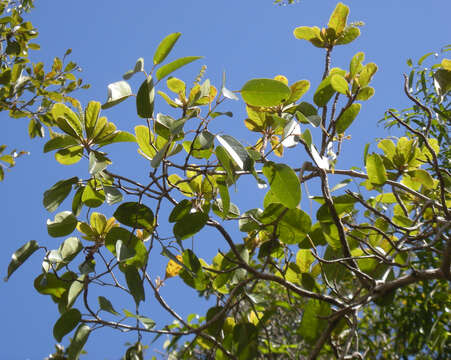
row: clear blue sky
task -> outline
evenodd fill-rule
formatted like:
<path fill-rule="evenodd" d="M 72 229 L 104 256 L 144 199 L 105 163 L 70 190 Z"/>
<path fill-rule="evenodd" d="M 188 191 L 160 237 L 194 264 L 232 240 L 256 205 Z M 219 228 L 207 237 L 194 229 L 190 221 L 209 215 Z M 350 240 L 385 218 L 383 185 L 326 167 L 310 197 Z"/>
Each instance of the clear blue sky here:
<path fill-rule="evenodd" d="M 330 0 L 304 0 L 292 6 L 274 6 L 270 0 L 188 1 L 137 0 L 133 1 L 90 0 L 66 1 L 40 0 L 29 18 L 41 33 L 38 39 L 42 50 L 34 53 L 34 60 L 50 63 L 53 57 L 63 55 L 67 48 L 73 48 L 71 58 L 84 68 L 80 76 L 93 87 L 77 94 L 83 105 L 92 100 L 105 101 L 107 84 L 120 80 L 123 73 L 132 68 L 137 58 L 143 57 L 150 65 L 155 48 L 162 38 L 173 31 L 183 33 L 169 59 L 200 54 L 206 57 L 173 75 L 192 82 L 203 63 L 208 66 L 206 76 L 219 88 L 223 69 L 227 74 L 227 88 L 237 91 L 248 79 L 283 74 L 292 82 L 308 78 L 312 83 L 312 89 L 305 99 L 311 101 L 313 90 L 319 82 L 323 66 L 323 51 L 293 37 L 293 29 L 300 25 L 324 26 L 337 2 Z M 364 144 L 386 133 L 377 123 L 387 108 L 402 108 L 409 105 L 402 93 L 402 73 L 407 71 L 406 58 L 417 59 L 426 52 L 434 51 L 451 42 L 449 18 L 451 4 L 450 0 L 420 1 L 372 1 L 351 0 L 344 2 L 351 8 L 350 21 L 365 21 L 361 37 L 349 46 L 335 49 L 333 55 L 333 66 L 347 68 L 351 57 L 358 51 L 365 51 L 365 62 L 374 62 L 380 66 L 373 83 L 377 94 L 364 105 L 359 117 L 350 129 L 353 141 L 344 148 L 345 158 L 340 167 L 360 165 Z M 46 212 L 42 205 L 42 193 L 58 181 L 81 173 L 88 178 L 87 163 L 67 168 L 55 162 L 52 155 L 42 153 L 43 141 L 27 139 L 26 121 L 9 119 L 2 113 L 3 130 L 0 134 L 0 142 L 31 151 L 31 155 L 19 160 L 17 165 L 0 185 L 2 242 L 0 260 L 0 269 L 5 274 L 12 252 L 28 240 L 34 239 L 51 249 L 58 247 L 61 240 L 48 237 L 45 222 L 54 215 Z M 7 283 L 0 283 L 2 303 L 0 317 L 3 322 L 0 358 L 10 360 L 41 359 L 53 351 L 52 327 L 58 316 L 55 306 L 48 297 L 38 294 L 33 287 L 33 281 L 39 272 L 43 253 L 38 251 Z M 102 330 L 91 335 L 84 359 L 120 359 L 125 350 L 124 342 L 133 338 Z M 147 164 L 136 156 L 136 144 L 112 146 L 113 171 L 140 178 L 145 177 Z M 161 292 L 183 315 L 206 310 L 193 291 L 181 292 L 179 279 L 171 279 Z M 218 120 L 215 130 L 233 134 L 241 140 L 249 139 L 243 124 L 243 102 L 223 105 L 223 111 L 233 110 L 235 117 Z M 103 113 L 121 129 L 131 131 L 139 123 L 132 100 Z M 168 319 L 153 300 L 143 306 L 144 313 L 162 325 Z M 254 190 L 237 192 L 243 204 L 261 206 L 261 195 Z M 219 247 L 208 231 L 197 239 L 206 253 Z M 166 261 L 151 255 L 152 275 L 163 274 Z M 117 308 L 133 309 L 133 304 L 117 301 Z M 150 346 L 149 354 L 156 355 L 155 349 L 160 350 L 161 342 Z M 135 92 L 142 78 L 130 81 Z M 110 217 L 115 208 L 105 207 L 103 211 Z M 59 210 L 64 210 L 70 206 L 65 202 Z M 149 343 L 152 337 L 145 337 L 144 343 Z"/>

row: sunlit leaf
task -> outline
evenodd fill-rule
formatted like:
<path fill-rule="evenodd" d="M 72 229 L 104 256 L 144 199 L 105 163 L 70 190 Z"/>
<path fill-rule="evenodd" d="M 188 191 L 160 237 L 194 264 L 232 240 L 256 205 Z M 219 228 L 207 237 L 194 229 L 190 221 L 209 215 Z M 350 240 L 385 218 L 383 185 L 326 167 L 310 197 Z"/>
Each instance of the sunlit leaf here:
<path fill-rule="evenodd" d="M 76 163 L 80 161 L 83 155 L 83 147 L 81 146 L 70 146 L 70 147 L 63 149 L 62 149 L 55 153 L 55 158 L 60 164 L 67 165 L 71 165 Z"/>
<path fill-rule="evenodd" d="M 337 120 L 335 125 L 337 133 L 340 134 L 344 133 L 346 129 L 350 126 L 357 116 L 360 111 L 361 105 L 362 104 L 357 103 L 353 103 L 355 104 L 350 105 L 341 115 Z"/>
<path fill-rule="evenodd" d="M 272 192 L 279 200 L 283 205 L 290 209 L 296 208 L 300 201 L 301 197 L 301 191 L 299 179 L 296 174 L 288 165 L 282 164 L 277 164 L 273 162 L 266 162 L 263 168 L 263 173 L 268 180 Z"/>
<path fill-rule="evenodd" d="M 192 62 L 201 58 L 203 57 L 195 56 L 191 56 L 189 57 L 184 57 L 162 66 L 157 70 L 156 75 L 157 80 L 160 80 L 180 68 Z"/>
<path fill-rule="evenodd" d="M 85 324 L 81 324 L 77 329 L 72 339 L 70 344 L 67 349 L 68 359 L 71 360 L 78 360 L 83 350 L 84 345 L 87 341 L 91 331 L 91 328 Z"/>
<path fill-rule="evenodd" d="M 181 35 L 181 33 L 173 33 L 168 35 L 160 42 L 160 43 L 157 48 L 154 55 L 153 60 L 154 65 L 157 65 L 164 61 Z"/>
<path fill-rule="evenodd" d="M 334 30 L 337 35 L 338 35 L 345 29 L 349 12 L 349 7 L 345 5 L 342 3 L 338 3 L 335 8 L 330 18 L 328 23 L 328 27 Z"/>
<path fill-rule="evenodd" d="M 132 95 L 132 91 L 130 85 L 125 81 L 119 81 L 108 85 L 108 90 L 107 101 L 102 105 L 102 109 L 107 109 L 115 105 L 116 105 L 130 97 Z"/>
<path fill-rule="evenodd" d="M 282 82 L 271 79 L 254 79 L 249 81 L 242 87 L 241 92 L 244 101 L 249 105 L 266 107 L 279 105 L 290 98 L 291 92 L 290 88 Z"/>
<path fill-rule="evenodd" d="M 55 217 L 53 221 L 49 219 L 47 221 L 47 229 L 50 236 L 54 237 L 58 237 L 65 236 L 71 233 L 75 228 L 77 224 L 77 220 L 75 216 L 69 211 L 64 211 L 55 215 Z"/>
<path fill-rule="evenodd" d="M 253 161 L 246 150 L 243 145 L 242 145 L 235 139 L 231 136 L 227 135 L 217 135 L 216 137 L 231 158 L 237 164 L 240 169 L 244 170 L 248 170 L 252 167 Z"/>
<path fill-rule="evenodd" d="M 39 249 L 39 245 L 35 240 L 31 240 L 24 245 L 13 253 L 11 260 L 8 266 L 7 276 L 4 279 L 6 282 L 14 272 L 32 255 L 35 251 Z"/>
<path fill-rule="evenodd" d="M 366 163 L 366 167 L 369 181 L 374 184 L 379 185 L 384 184 L 387 180 L 387 176 L 386 172 L 385 167 L 381 158 L 378 154 L 370 154 L 367 158 Z"/>

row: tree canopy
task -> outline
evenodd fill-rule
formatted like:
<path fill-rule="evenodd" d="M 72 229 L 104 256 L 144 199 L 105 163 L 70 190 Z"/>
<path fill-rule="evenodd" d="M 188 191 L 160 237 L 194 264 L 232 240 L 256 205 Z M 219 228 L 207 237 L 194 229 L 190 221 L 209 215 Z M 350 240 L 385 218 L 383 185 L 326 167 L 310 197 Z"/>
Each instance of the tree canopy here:
<path fill-rule="evenodd" d="M 14 118 L 29 118 L 29 137 L 43 137 L 47 128 L 43 152 L 54 153 L 55 162 L 64 165 L 84 164 L 85 169 L 49 185 L 43 196 L 43 206 L 52 214 L 46 225 L 49 237 L 57 239 L 59 245 L 52 249 L 40 241 L 29 240 L 13 254 L 5 280 L 9 279 L 30 256 L 42 256 L 42 268 L 35 274 L 34 289 L 54 302 L 59 319 L 52 325 L 57 348 L 51 359 L 79 359 L 87 342 L 107 328 L 136 334 L 135 341 L 124 350 L 124 359 L 144 359 L 150 339 L 169 336 L 164 348 L 169 359 L 320 359 L 407 358 L 418 353 L 423 359 L 444 358 L 449 351 L 449 295 L 451 243 L 450 105 L 451 61 L 445 56 L 451 45 L 445 46 L 439 59 L 428 53 L 417 61 L 409 60 L 410 74 L 406 74 L 403 89 L 412 106 L 404 110 L 388 109 L 379 122 L 397 133 L 355 150 L 355 162 L 350 168 L 341 168 L 342 144 L 352 143 L 351 130 L 363 106 L 376 93 L 371 83 L 379 67 L 360 51 L 347 60 L 344 68 L 334 67 L 333 49 L 355 42 L 361 34 L 361 22 L 349 22 L 349 7 L 340 2 L 321 26 L 299 26 L 292 30 L 295 38 L 313 45 L 312 50 L 325 52 L 319 85 L 313 89 L 310 79 L 289 80 L 283 73 L 272 78 L 249 78 L 238 91 L 229 89 L 225 72 L 217 85 L 207 78 L 203 66 L 193 82 L 176 78 L 177 70 L 199 60 L 201 56 L 185 56 L 168 61 L 182 33 L 171 33 L 159 41 L 152 58 L 139 58 L 122 79 L 108 85 L 108 98 L 103 104 L 93 100 L 83 105 L 70 93 L 86 86 L 73 74 L 78 65 L 66 60 L 71 50 L 55 60 L 47 73 L 43 63 L 30 64 L 27 51 L 40 49 L 32 40 L 38 32 L 20 15 L 33 7 L 32 1 L 1 1 L 0 35 L 2 40 L 0 109 Z M 205 312 L 183 317 L 160 290 L 175 277 L 184 282 L 180 294 L 205 301 Z M 145 161 L 146 169 L 120 173 L 111 170 L 116 144 L 130 142 Z M 245 142 L 235 135 L 232 127 L 214 131 L 212 123 L 232 115 L 226 104 L 239 101 L 247 113 L 243 123 L 250 133 Z M 125 102 L 134 103 L 133 117 L 140 120 L 131 133 L 107 118 L 109 108 L 124 106 Z M 249 182 L 258 194 L 252 207 L 241 208 L 239 189 Z M 153 320 L 149 302 L 172 319 L 162 327 Z M 0 180 L 20 152 L 0 156 Z M 151 258 L 164 257 L 167 263 L 165 274 L 155 274 Z M 205 254 L 201 241 L 209 238 L 219 242 L 215 254 Z M 125 298 L 132 307 L 119 309 Z M 131 79 L 141 79 L 137 88 L 132 87 Z M 106 216 L 108 206 L 114 209 L 113 217 Z"/>

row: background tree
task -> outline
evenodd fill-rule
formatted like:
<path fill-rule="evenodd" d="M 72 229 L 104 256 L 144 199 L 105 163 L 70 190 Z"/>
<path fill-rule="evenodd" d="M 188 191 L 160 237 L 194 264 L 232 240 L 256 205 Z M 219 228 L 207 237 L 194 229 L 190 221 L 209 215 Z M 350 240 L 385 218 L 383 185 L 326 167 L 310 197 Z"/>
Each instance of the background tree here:
<path fill-rule="evenodd" d="M 34 0 L 20 0 L 16 1 L 2 0 L 0 4 L 0 83 L 1 87 L 0 100 L 0 112 L 7 111 L 10 118 L 16 119 L 23 118 L 29 118 L 28 134 L 31 138 L 44 136 L 44 128 L 48 127 L 50 131 L 53 124 L 47 115 L 52 105 L 56 102 L 65 102 L 77 106 L 79 102 L 68 94 L 81 87 L 86 88 L 81 79 L 77 79 L 74 73 L 80 68 L 73 62 L 66 62 L 66 57 L 72 52 L 69 48 L 62 58 L 55 57 L 50 71 L 46 72 L 42 62 L 31 64 L 29 58 L 29 50 L 40 50 L 39 44 L 31 42 L 39 35 L 37 31 L 29 21 L 25 21 L 23 17 L 26 13 L 30 12 L 34 6 Z M 14 166 L 16 158 L 27 153 L 26 152 L 13 150 L 8 154 L 3 154 L 8 145 L 4 144 L 0 146 L 0 181 L 4 179 L 5 169 Z"/>
<path fill-rule="evenodd" d="M 357 26 L 347 24 L 348 8 L 340 2 L 333 13 L 326 28 L 298 27 L 294 35 L 326 50 L 325 65 L 321 83 L 314 93 L 312 103 L 300 100 L 310 87 L 309 80 L 300 80 L 290 84 L 282 74 L 274 79 L 252 79 L 239 91 L 247 107 L 246 127 L 260 137 L 255 145 L 246 147 L 229 134 L 211 132 L 211 123 L 220 116 L 231 116 L 220 107 L 227 100 L 238 100 L 237 95 L 226 88 L 225 80 L 216 88 L 200 74 L 191 86 L 169 74 L 199 57 L 186 57 L 161 65 L 181 34 L 175 33 L 166 37 L 157 48 L 150 71 L 145 71 L 143 59 L 139 59 L 133 69 L 124 75 L 125 80 L 142 72 L 145 78 L 136 94 L 136 111 L 144 124 L 136 126 L 134 135 L 116 130 L 116 126 L 100 115 L 100 103 L 90 102 L 84 110 L 55 103 L 50 113 L 56 130 L 44 147 L 44 151 L 56 151 L 56 160 L 63 164 L 74 164 L 84 158 L 89 161 L 89 178 L 75 177 L 58 182 L 44 194 L 44 206 L 54 212 L 69 194 L 73 194 L 71 211 L 63 211 L 47 224 L 49 235 L 56 238 L 69 236 L 76 228 L 86 242 L 74 237 L 65 238 L 58 249 L 49 250 L 32 241 L 16 252 L 8 270 L 8 277 L 37 249 L 45 250 L 43 272 L 34 280 L 37 291 L 53 298 L 61 315 L 52 332 L 58 342 L 76 328 L 69 346 L 59 351 L 60 358 L 77 358 L 92 331 L 106 327 L 135 332 L 137 341 L 126 352 L 125 358 L 143 358 L 143 334 L 172 335 L 174 345 L 183 335 L 191 336 L 190 344 L 176 354 L 178 358 L 192 358 L 201 347 L 209 357 L 248 359 L 262 357 L 362 357 L 369 349 L 361 347 L 361 309 L 378 307 L 389 301 L 396 290 L 422 281 L 446 283 L 449 278 L 449 174 L 438 161 L 439 143 L 428 131 L 418 131 L 397 115 L 392 118 L 410 132 L 396 140 L 382 139 L 378 144 L 383 153 L 370 153 L 366 148 L 363 157 L 365 170 L 337 168 L 342 142 L 348 140 L 348 128 L 358 115 L 362 101 L 368 100 L 375 91 L 369 85 L 378 67 L 372 63 L 363 64 L 364 53 L 356 53 L 347 69 L 331 68 L 331 54 L 334 47 L 352 42 L 361 34 Z M 177 275 L 198 294 L 216 301 L 203 317 L 181 317 L 160 294 L 162 285 Z M 111 159 L 103 147 L 122 141 L 136 141 L 140 154 L 149 161 L 149 177 L 146 183 L 132 178 L 134 174 L 115 174 L 108 169 Z M 255 208 L 242 212 L 231 202 L 235 194 L 228 192 L 232 185 L 239 187 L 243 178 L 250 178 L 255 187 L 266 188 L 263 209 Z M 209 229 L 222 238 L 223 244 L 215 257 L 207 262 L 199 257 L 202 250 L 194 235 Z M 177 322 L 158 329 L 142 305 L 151 295 Z M 126 81 L 110 84 L 108 101 L 102 106 L 104 111 L 134 95 Z M 125 310 L 121 316 L 105 296 L 108 285 L 132 299 L 136 306 L 133 311 Z M 317 193 L 316 222 L 301 208 L 301 183 Z M 152 274 L 149 256 L 161 251 L 169 260 L 164 280 Z M 173 116 L 155 112 L 155 92 L 175 109 Z M 118 205 L 112 219 L 91 210 L 105 203 Z M 293 319 L 283 331 L 273 325 L 282 317 Z M 428 264 L 416 262 L 424 254 L 437 258 Z M 358 191 L 339 192 L 351 181 Z M 93 300 L 92 292 L 100 286 L 102 295 Z M 172 96 L 160 91 L 163 79 Z"/>

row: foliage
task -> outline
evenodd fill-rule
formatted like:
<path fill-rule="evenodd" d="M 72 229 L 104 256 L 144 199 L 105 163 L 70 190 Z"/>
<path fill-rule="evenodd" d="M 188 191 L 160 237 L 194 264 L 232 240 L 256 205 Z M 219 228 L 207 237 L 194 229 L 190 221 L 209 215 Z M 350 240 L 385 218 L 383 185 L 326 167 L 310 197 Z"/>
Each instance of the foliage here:
<path fill-rule="evenodd" d="M 16 119 L 21 118 L 29 118 L 28 132 L 31 138 L 44 136 L 44 126 L 48 127 L 50 131 L 54 124 L 48 116 L 48 112 L 54 102 L 67 102 L 78 107 L 78 101 L 68 95 L 72 92 L 82 86 L 82 80 L 77 78 L 73 73 L 80 69 L 74 62 L 66 62 L 66 58 L 72 50 L 67 50 L 62 59 L 55 57 L 50 71 L 46 72 L 42 62 L 30 63 L 29 56 L 30 50 L 40 50 L 39 44 L 32 42 L 38 35 L 37 31 L 29 21 L 22 17 L 34 7 L 33 0 L 20 0 L 16 1 L 0 0 L 0 9 L 0 112 L 8 111 L 9 117 Z M 17 157 L 27 152 L 12 150 L 9 155 L 0 156 L 0 181 L 3 180 L 6 168 L 14 166 Z M 1 153 L 7 145 L 0 145 Z"/>
<path fill-rule="evenodd" d="M 108 85 L 108 99 L 103 105 L 91 100 L 85 107 L 55 103 L 47 114 L 52 137 L 44 146 L 44 152 L 54 151 L 57 162 L 68 166 L 85 159 L 90 177 L 79 175 L 58 181 L 44 193 L 43 203 L 47 210 L 54 213 L 66 199 L 72 198 L 72 209 L 59 212 L 46 222 L 49 236 L 62 239 L 58 248 L 50 250 L 33 241 L 26 244 L 13 255 L 7 278 L 36 251 L 45 250 L 42 271 L 33 282 L 37 291 L 52 298 L 60 314 L 52 332 L 59 343 L 73 335 L 66 350 L 59 344 L 53 359 L 78 359 L 91 333 L 106 328 L 135 332 L 138 340 L 127 349 L 124 359 L 144 359 L 144 334 L 169 335 L 166 350 L 175 359 L 213 358 L 217 359 L 324 358 L 362 358 L 370 354 L 386 356 L 378 340 L 394 334 L 395 326 L 406 332 L 405 311 L 436 307 L 446 294 L 450 274 L 451 178 L 440 154 L 446 140 L 428 112 L 430 101 L 416 99 L 406 85 L 406 94 L 426 115 L 426 127 L 390 112 L 391 118 L 402 128 L 402 135 L 396 139 L 382 138 L 372 153 L 366 145 L 362 158 L 363 168 L 338 169 L 342 143 L 350 139 L 350 130 L 364 103 L 375 93 L 370 83 L 378 68 L 375 63 L 364 63 L 364 52 L 355 53 L 346 69 L 330 66 L 333 47 L 350 43 L 360 36 L 360 28 L 347 22 L 350 8 L 339 2 L 324 28 L 298 26 L 293 35 L 325 50 L 325 70 L 310 102 L 303 99 L 312 85 L 304 79 L 291 83 L 284 75 L 248 80 L 239 91 L 229 91 L 224 78 L 218 87 L 203 77 L 204 68 L 192 85 L 171 75 L 178 69 L 197 60 L 199 56 L 189 56 L 165 63 L 181 33 L 170 34 L 157 46 L 150 69 L 146 71 L 142 57 L 121 81 Z M 201 316 L 181 317 L 160 292 L 161 286 L 178 276 L 191 292 L 216 303 Z M 147 161 L 148 183 L 136 181 L 140 174 L 117 174 L 110 171 L 109 146 L 123 141 L 136 143 L 137 152 Z M 244 125 L 259 138 L 253 146 L 245 146 L 227 131 L 213 134 L 210 124 L 219 117 L 233 116 L 226 108 L 228 101 L 238 101 L 240 93 L 247 113 Z M 434 354 L 444 348 L 449 331 L 440 317 L 433 326 L 422 326 L 428 339 L 408 334 L 392 347 L 408 357 L 410 343 L 419 349 L 430 345 Z M 131 98 L 136 102 L 136 117 L 142 121 L 133 134 L 120 130 L 101 113 Z M 239 197 L 229 189 L 240 190 L 244 178 L 263 193 L 262 200 L 243 211 L 235 204 Z M 109 285 L 129 299 L 133 310 L 118 312 L 112 302 L 102 295 L 93 300 L 92 289 Z M 204 260 L 199 238 L 208 229 L 218 235 L 220 251 L 213 257 Z M 161 328 L 148 316 L 146 303 L 153 298 L 175 321 Z M 316 190 L 316 219 L 302 210 L 302 184 Z M 446 101 L 450 82 L 446 60 L 432 75 L 435 80 L 440 69 L 439 104 Z M 169 262 L 163 277 L 153 276 L 149 255 L 159 251 Z M 157 112 L 157 95 L 173 109 L 170 114 Z M 144 77 L 136 93 L 126 81 L 133 76 Z M 435 292 L 431 301 L 414 302 L 406 295 L 420 299 L 425 291 Z M 115 207 L 114 217 L 108 218 L 100 212 L 105 204 Z M 401 291 L 407 307 L 391 306 Z M 352 182 L 357 191 L 346 188 Z M 437 312 L 446 316 L 446 308 Z"/>

